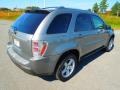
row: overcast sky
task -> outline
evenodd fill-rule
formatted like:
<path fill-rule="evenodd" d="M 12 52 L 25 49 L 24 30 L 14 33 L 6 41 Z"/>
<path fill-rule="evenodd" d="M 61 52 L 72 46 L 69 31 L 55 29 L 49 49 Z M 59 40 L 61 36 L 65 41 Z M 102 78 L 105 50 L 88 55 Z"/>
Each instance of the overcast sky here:
<path fill-rule="evenodd" d="M 47 7 L 62 6 L 74 8 L 83 9 L 88 9 L 92 8 L 93 4 L 97 2 L 100 3 L 101 0 L 45 0 L 46 2 L 46 7 Z M 43 6 L 44 8 L 44 0 L 0 0 L 0 7 L 4 7 L 11 8 L 11 9 L 16 7 L 20 8 L 24 8 L 28 6 L 38 6 L 42 8 Z M 109 8 L 107 9 L 111 10 L 110 9 L 115 2 L 118 1 L 120 2 L 120 0 L 108 0 Z"/>

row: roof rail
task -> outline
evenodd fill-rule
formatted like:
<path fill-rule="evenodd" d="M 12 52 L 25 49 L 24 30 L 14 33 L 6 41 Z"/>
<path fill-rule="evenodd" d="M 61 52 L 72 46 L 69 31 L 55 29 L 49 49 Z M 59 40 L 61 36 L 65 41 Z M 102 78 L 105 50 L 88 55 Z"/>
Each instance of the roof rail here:
<path fill-rule="evenodd" d="M 62 6 L 60 7 L 50 7 L 40 8 L 43 9 L 54 9 L 65 8 Z"/>

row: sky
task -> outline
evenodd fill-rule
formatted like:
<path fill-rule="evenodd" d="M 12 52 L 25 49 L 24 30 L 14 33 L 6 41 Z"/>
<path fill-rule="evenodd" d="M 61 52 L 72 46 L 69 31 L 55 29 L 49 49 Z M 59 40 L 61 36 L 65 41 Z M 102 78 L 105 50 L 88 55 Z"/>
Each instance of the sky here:
<path fill-rule="evenodd" d="M 4 0 L 0 0 L 0 7 L 4 7 L 11 8 L 12 9 L 16 7 L 19 8 L 24 8 L 28 6 L 38 6 L 42 8 L 44 7 L 44 1 L 46 2 L 45 6 L 48 7 L 54 7 L 61 6 L 73 8 L 84 9 L 84 10 L 87 9 L 91 9 L 93 5 L 93 4 L 97 2 L 98 3 L 100 3 L 101 0 Z M 120 0 L 109 0 L 107 1 L 109 5 L 108 11 L 109 10 L 110 10 L 112 6 L 113 6 L 115 2 L 119 1 L 120 3 Z"/>

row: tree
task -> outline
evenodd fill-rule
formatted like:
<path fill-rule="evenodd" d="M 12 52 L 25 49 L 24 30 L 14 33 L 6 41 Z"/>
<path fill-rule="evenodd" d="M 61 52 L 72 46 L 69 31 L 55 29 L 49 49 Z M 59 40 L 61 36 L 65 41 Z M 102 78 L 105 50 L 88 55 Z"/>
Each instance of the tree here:
<path fill-rule="evenodd" d="M 97 3 L 96 2 L 93 6 L 92 10 L 96 13 L 98 13 L 99 9 L 99 7 Z"/>
<path fill-rule="evenodd" d="M 108 7 L 107 0 L 102 0 L 100 3 L 99 8 L 101 13 L 105 13 Z"/>
<path fill-rule="evenodd" d="M 120 2 L 118 6 L 117 16 L 120 16 Z"/>
<path fill-rule="evenodd" d="M 8 8 L 6 8 L 2 7 L 4 8 L 0 8 L 1 11 L 12 11 Z"/>
<path fill-rule="evenodd" d="M 116 2 L 111 9 L 112 10 L 112 14 L 115 15 L 119 16 L 120 14 L 120 3 L 118 2 Z"/>

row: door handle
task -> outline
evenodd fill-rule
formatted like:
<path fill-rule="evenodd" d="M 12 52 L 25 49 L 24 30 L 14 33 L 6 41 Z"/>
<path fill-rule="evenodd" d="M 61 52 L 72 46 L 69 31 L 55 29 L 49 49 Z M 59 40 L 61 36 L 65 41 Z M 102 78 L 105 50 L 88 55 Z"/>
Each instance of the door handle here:
<path fill-rule="evenodd" d="M 77 34 L 80 36 L 82 36 L 82 34 Z"/>
<path fill-rule="evenodd" d="M 106 31 L 104 29 L 100 29 L 99 31 L 98 29 L 98 33 L 104 33 Z"/>
<path fill-rule="evenodd" d="M 77 38 L 79 38 L 83 37 L 83 34 L 79 34 L 78 33 Z"/>

